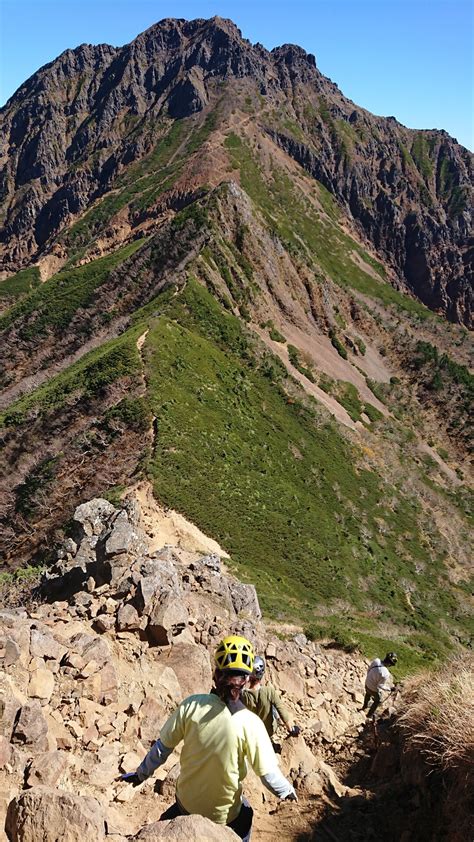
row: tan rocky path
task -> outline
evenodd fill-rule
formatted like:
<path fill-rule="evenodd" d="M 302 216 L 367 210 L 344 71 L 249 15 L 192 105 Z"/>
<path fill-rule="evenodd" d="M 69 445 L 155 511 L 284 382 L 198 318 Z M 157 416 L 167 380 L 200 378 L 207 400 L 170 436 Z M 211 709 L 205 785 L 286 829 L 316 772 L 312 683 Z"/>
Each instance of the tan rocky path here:
<path fill-rule="evenodd" d="M 212 655 L 218 640 L 230 632 L 246 634 L 266 657 L 269 679 L 278 687 L 303 732 L 297 739 L 281 736 L 280 768 L 295 783 L 299 804 L 279 804 L 250 773 L 244 786 L 255 810 L 255 840 L 295 841 L 310 833 L 315 821 L 331 800 L 361 794 L 340 782 L 329 761 L 344 745 L 345 734 L 355 733 L 365 719 L 359 711 L 365 665 L 361 658 L 323 649 L 293 631 L 283 641 L 265 629 L 254 586 L 243 584 L 225 572 L 218 554 L 198 552 L 168 545 L 152 550 L 142 524 L 150 528 L 150 511 L 145 519 L 136 495 L 130 495 L 119 510 L 104 500 L 94 500 L 76 509 L 72 533 L 59 552 L 58 561 L 45 578 L 42 598 L 33 609 L 4 608 L 0 613 L 0 825 L 2 842 L 35 842 L 32 826 L 44 827 L 44 842 L 63 837 L 68 842 L 81 839 L 84 825 L 97 840 L 131 841 L 144 825 L 151 825 L 173 800 L 179 761 L 178 749 L 152 779 L 135 789 L 116 781 L 120 772 L 133 771 L 159 734 L 162 723 L 180 700 L 193 692 L 208 692 L 212 682 Z"/>

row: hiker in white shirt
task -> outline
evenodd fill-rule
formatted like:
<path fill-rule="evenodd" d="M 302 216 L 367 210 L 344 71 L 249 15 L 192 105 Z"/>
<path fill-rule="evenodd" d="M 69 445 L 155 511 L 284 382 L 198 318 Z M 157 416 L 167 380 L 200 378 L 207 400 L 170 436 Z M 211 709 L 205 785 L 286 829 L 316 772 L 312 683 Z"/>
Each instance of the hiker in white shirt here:
<path fill-rule="evenodd" d="M 398 659 L 394 652 L 388 652 L 383 660 L 377 658 L 372 661 L 367 672 L 365 684 L 365 696 L 362 710 L 366 709 L 371 699 L 372 703 L 367 713 L 368 717 L 372 716 L 377 708 L 392 690 L 393 686 L 393 678 L 387 667 L 395 665 Z"/>

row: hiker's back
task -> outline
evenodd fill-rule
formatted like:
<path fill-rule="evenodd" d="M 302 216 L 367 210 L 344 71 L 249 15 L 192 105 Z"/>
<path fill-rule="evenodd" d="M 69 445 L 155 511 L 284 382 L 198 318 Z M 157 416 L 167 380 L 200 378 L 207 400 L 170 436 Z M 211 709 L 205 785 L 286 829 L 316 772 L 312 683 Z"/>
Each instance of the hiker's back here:
<path fill-rule="evenodd" d="M 180 705 L 175 717 L 168 721 L 161 733 L 161 738 L 165 745 L 175 745 L 184 739 L 180 762 L 181 769 L 177 784 L 177 796 L 179 801 L 185 805 L 188 812 L 198 812 L 216 822 L 225 824 L 238 813 L 242 792 L 241 782 L 246 774 L 246 759 L 252 764 L 256 762 L 252 755 L 253 747 L 263 743 L 256 737 L 261 724 L 257 717 L 245 708 L 232 715 L 226 704 L 215 694 L 189 696 Z M 271 764 L 271 756 L 264 761 Z"/>
<path fill-rule="evenodd" d="M 252 689 L 243 691 L 242 696 L 242 700 L 249 710 L 255 713 L 263 722 L 268 733 L 273 735 L 273 722 L 274 716 L 273 707 L 275 703 L 276 691 L 274 687 L 270 684 L 266 684 Z"/>

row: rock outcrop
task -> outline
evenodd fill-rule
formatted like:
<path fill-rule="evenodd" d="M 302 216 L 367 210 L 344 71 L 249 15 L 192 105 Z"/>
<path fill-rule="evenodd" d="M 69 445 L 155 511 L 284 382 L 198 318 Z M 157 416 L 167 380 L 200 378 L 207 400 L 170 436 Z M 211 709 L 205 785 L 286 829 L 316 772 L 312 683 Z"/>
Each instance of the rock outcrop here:
<path fill-rule="evenodd" d="M 46 842 L 53 842 L 58 839 L 68 842 L 81 842 L 85 839 L 103 842 L 106 836 L 105 814 L 99 803 L 93 798 L 77 796 L 45 787 L 38 786 L 21 794 L 10 803 L 6 823 L 6 829 L 12 842 L 36 842 L 40 838 Z"/>
<path fill-rule="evenodd" d="M 153 793 L 153 779 L 136 790 L 116 781 L 120 772 L 133 771 L 158 736 L 163 722 L 183 697 L 196 692 L 207 692 L 212 684 L 212 654 L 220 638 L 230 632 L 246 634 L 266 657 L 269 678 L 278 686 L 305 736 L 283 742 L 280 764 L 304 798 L 314 798 L 329 790 L 343 797 L 351 795 L 321 755 L 330 757 L 348 733 L 364 720 L 359 711 L 364 663 L 349 656 L 327 654 L 301 634 L 283 641 L 269 636 L 262 623 L 255 587 L 238 582 L 226 572 L 218 556 L 194 554 L 169 546 L 150 554 L 136 501 L 130 497 L 120 510 L 100 498 L 79 506 L 55 566 L 43 576 L 43 600 L 32 611 L 14 610 L 0 612 L 0 639 L 3 671 L 0 681 L 0 789 L 10 794 L 4 804 L 7 838 L 13 842 L 34 842 L 40 833 L 45 842 L 61 839 L 125 840 L 182 839 L 233 839 L 199 817 L 183 817 L 168 823 L 157 823 L 160 814 L 174 799 L 174 787 L 179 768 L 179 751 L 156 773 L 158 795 Z M 250 784 L 254 800 L 262 785 L 253 779 Z M 142 830 L 144 810 L 149 822 Z M 12 647 L 18 655 L 12 664 Z"/>

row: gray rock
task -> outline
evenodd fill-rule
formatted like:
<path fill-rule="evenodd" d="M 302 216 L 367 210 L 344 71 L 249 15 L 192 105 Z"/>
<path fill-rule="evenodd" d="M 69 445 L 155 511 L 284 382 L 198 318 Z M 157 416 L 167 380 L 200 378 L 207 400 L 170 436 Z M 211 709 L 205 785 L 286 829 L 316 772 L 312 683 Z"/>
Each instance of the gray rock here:
<path fill-rule="evenodd" d="M 307 645 L 308 641 L 305 635 L 301 633 L 294 635 L 293 640 L 298 646 L 303 647 Z"/>
<path fill-rule="evenodd" d="M 0 623 L 10 628 L 14 626 L 16 622 L 20 619 L 27 619 L 27 612 L 23 609 L 2 609 L 0 612 Z"/>
<path fill-rule="evenodd" d="M 132 604 L 125 604 L 120 606 L 117 616 L 117 627 L 119 631 L 137 631 L 140 627 L 140 616 Z"/>
<path fill-rule="evenodd" d="M 67 647 L 59 642 L 48 632 L 38 628 L 32 628 L 30 635 L 30 653 L 32 657 L 36 657 L 43 658 L 47 660 L 54 660 L 61 661 L 67 652 Z"/>
<path fill-rule="evenodd" d="M 105 551 L 107 556 L 111 556 L 129 552 L 133 547 L 137 537 L 129 522 L 127 512 L 122 510 L 114 520 L 109 533 L 105 540 Z"/>
<path fill-rule="evenodd" d="M 140 521 L 141 513 L 141 507 L 139 502 L 137 498 L 134 494 L 130 494 L 125 497 L 122 504 L 128 516 L 128 520 L 132 526 L 138 526 Z"/>
<path fill-rule="evenodd" d="M 180 591 L 180 586 L 177 572 L 172 562 L 162 561 L 155 559 L 148 559 L 148 563 L 141 565 L 138 571 L 134 571 L 134 579 L 137 584 L 137 607 L 140 613 L 147 613 L 160 595 L 165 592 L 172 592 L 178 595 Z M 146 573 L 142 572 L 146 569 Z"/>
<path fill-rule="evenodd" d="M 96 542 L 86 538 L 80 542 L 75 557 L 70 559 L 66 566 L 62 564 L 61 572 L 75 568 L 80 568 L 85 574 L 87 571 L 87 566 L 95 562 L 96 560 L 96 552 L 95 548 Z"/>
<path fill-rule="evenodd" d="M 11 636 L 7 636 L 0 640 L 0 661 L 2 661 L 5 668 L 13 665 L 21 658 L 21 649 L 17 642 Z"/>
<path fill-rule="evenodd" d="M 149 615 L 149 623 L 147 627 L 147 631 L 154 642 L 159 645 L 168 645 L 171 641 L 173 637 L 177 635 L 186 627 L 189 615 L 187 608 L 184 602 L 172 592 L 170 592 L 161 597 L 160 601 L 154 606 Z"/>
<path fill-rule="evenodd" d="M 221 559 L 217 554 L 213 553 L 204 556 L 199 559 L 200 564 L 201 564 L 215 572 L 220 573 L 221 571 Z"/>
<path fill-rule="evenodd" d="M 100 632 L 104 632 L 111 631 L 115 626 L 116 620 L 115 616 L 106 614 L 102 614 L 97 616 L 94 622 L 94 628 Z"/>
<path fill-rule="evenodd" d="M 40 703 L 35 700 L 28 702 L 22 706 L 18 720 L 15 726 L 12 741 L 22 744 L 33 746 L 38 750 L 44 750 L 46 746 L 46 737 L 48 730 L 48 726 L 42 712 Z"/>
<path fill-rule="evenodd" d="M 110 648 L 106 641 L 102 638 L 84 633 L 79 633 L 71 638 L 69 642 L 71 649 L 83 657 L 85 665 L 92 660 L 96 661 L 99 666 L 109 663 L 112 658 Z"/>
<path fill-rule="evenodd" d="M 99 536 L 110 519 L 117 511 L 107 500 L 100 498 L 95 498 L 77 507 L 74 513 L 74 520 L 82 529 L 84 535 L 89 536 Z"/>
<path fill-rule="evenodd" d="M 262 615 L 256 590 L 254 586 L 250 584 L 245 584 L 231 581 L 229 585 L 233 605 L 236 613 L 241 614 L 253 621 L 257 621 L 261 619 Z"/>
<path fill-rule="evenodd" d="M 70 537 L 68 537 L 64 542 L 63 547 L 66 553 L 70 553 L 73 557 L 76 554 L 77 550 L 77 545 L 75 541 Z"/>

